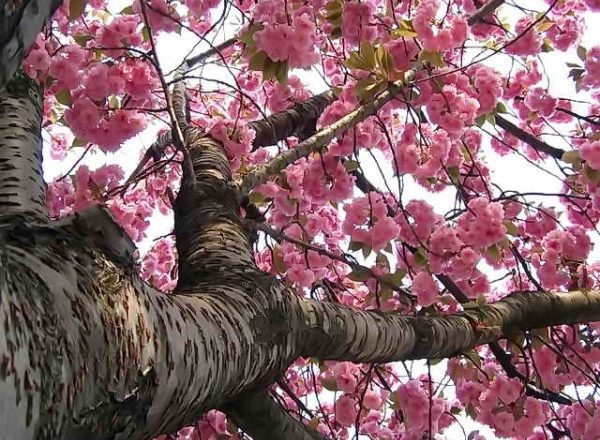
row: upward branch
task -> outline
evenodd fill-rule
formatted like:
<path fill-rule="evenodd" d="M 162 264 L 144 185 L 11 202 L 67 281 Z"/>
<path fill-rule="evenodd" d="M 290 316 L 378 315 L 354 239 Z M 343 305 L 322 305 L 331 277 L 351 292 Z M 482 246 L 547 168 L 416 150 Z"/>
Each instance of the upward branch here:
<path fill-rule="evenodd" d="M 319 151 L 331 142 L 335 138 L 366 118 L 374 114 L 382 107 L 396 96 L 402 89 L 405 83 L 404 81 L 398 81 L 393 83 L 383 92 L 371 101 L 358 107 L 353 111 L 315 134 L 299 144 L 296 148 L 286 151 L 273 159 L 267 164 L 252 171 L 246 176 L 241 185 L 241 190 L 242 194 L 247 194 L 257 186 L 266 182 L 268 178 L 275 175 L 300 158 L 306 157 L 312 153 Z M 407 75 L 411 74 L 407 71 Z"/>
<path fill-rule="evenodd" d="M 46 207 L 46 185 L 43 179 L 41 126 L 42 116 L 42 99 L 39 87 L 33 80 L 20 73 L 9 82 L 4 93 L 0 94 L 0 153 L 0 215 L 21 213 L 29 217 L 29 220 L 44 222 L 48 220 L 48 215 Z"/>
<path fill-rule="evenodd" d="M 333 90 L 330 90 L 314 96 L 303 102 L 298 103 L 284 111 L 273 114 L 264 119 L 250 123 L 250 128 L 255 129 L 256 135 L 252 145 L 254 149 L 263 146 L 273 145 L 286 138 L 292 136 L 298 136 L 305 139 L 313 135 L 316 130 L 316 123 L 318 118 L 328 105 L 329 105 L 338 98 Z"/>

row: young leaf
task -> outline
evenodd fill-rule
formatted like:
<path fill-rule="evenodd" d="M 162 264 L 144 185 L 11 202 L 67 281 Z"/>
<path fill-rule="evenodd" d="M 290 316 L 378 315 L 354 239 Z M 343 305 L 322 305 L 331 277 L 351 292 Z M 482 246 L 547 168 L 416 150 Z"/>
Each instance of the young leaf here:
<path fill-rule="evenodd" d="M 69 6 L 69 20 L 72 21 L 76 19 L 82 15 L 85 10 L 85 8 L 87 4 L 87 0 L 71 0 Z"/>

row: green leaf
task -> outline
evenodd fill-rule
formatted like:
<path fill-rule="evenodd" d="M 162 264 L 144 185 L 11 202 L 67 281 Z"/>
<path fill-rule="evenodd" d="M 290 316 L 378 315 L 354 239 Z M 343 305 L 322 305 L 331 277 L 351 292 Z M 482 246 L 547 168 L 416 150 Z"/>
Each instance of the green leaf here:
<path fill-rule="evenodd" d="M 384 91 L 387 87 L 388 82 L 385 80 L 378 80 L 372 77 L 370 77 L 359 80 L 355 86 L 354 92 L 357 97 L 361 103 L 367 102 L 372 100 L 380 93 Z"/>
<path fill-rule="evenodd" d="M 341 27 L 337 26 L 333 28 L 331 32 L 331 37 L 335 39 L 340 37 L 342 36 L 342 32 Z"/>
<path fill-rule="evenodd" d="M 251 70 L 258 71 L 263 71 L 268 57 L 265 51 L 258 51 L 252 55 L 249 61 L 249 67 Z"/>
<path fill-rule="evenodd" d="M 360 55 L 373 67 L 371 68 L 375 67 L 375 50 L 374 46 L 370 43 L 365 41 L 361 41 L 359 48 Z"/>
<path fill-rule="evenodd" d="M 70 106 L 72 103 L 71 95 L 69 90 L 67 89 L 61 89 L 55 96 L 58 102 L 63 105 L 68 106 Z"/>
<path fill-rule="evenodd" d="M 287 61 L 273 61 L 267 56 L 262 70 L 263 72 L 263 80 L 273 79 L 277 79 L 280 83 L 284 83 L 287 81 L 288 65 Z"/>
<path fill-rule="evenodd" d="M 357 268 L 348 274 L 347 276 L 350 280 L 358 282 L 364 282 L 371 278 L 371 273 L 365 268 Z"/>
<path fill-rule="evenodd" d="M 150 40 L 150 33 L 147 27 L 145 26 L 142 28 L 142 32 L 143 42 L 149 42 Z"/>
<path fill-rule="evenodd" d="M 471 361 L 476 365 L 479 367 L 481 366 L 481 359 L 477 351 L 473 350 L 470 350 L 465 353 L 464 354 L 465 357 Z"/>
<path fill-rule="evenodd" d="M 600 171 L 596 170 L 592 168 L 586 163 L 583 170 L 583 173 L 588 180 L 593 183 L 596 184 L 600 183 Z"/>
<path fill-rule="evenodd" d="M 372 251 L 372 246 L 364 244 L 362 247 L 362 252 L 363 256 L 365 259 L 369 257 Z"/>
<path fill-rule="evenodd" d="M 276 247 L 273 253 L 273 265 L 276 271 L 281 274 L 285 273 L 287 271 L 287 267 L 284 262 L 282 253 L 280 247 Z"/>
<path fill-rule="evenodd" d="M 75 137 L 71 145 L 71 148 L 74 148 L 87 146 L 88 142 L 86 140 L 76 137 Z"/>
<path fill-rule="evenodd" d="M 504 225 L 506 229 L 508 234 L 512 236 L 518 236 L 518 228 L 513 222 L 509 221 L 504 221 L 503 224 Z"/>
<path fill-rule="evenodd" d="M 491 258 L 495 260 L 495 261 L 499 261 L 501 258 L 501 253 L 500 248 L 496 245 L 495 244 L 488 247 L 487 251 Z"/>
<path fill-rule="evenodd" d="M 395 68 L 393 59 L 391 55 L 383 45 L 379 45 L 375 52 L 375 57 L 376 63 L 380 70 L 382 74 L 382 76 L 388 79 L 393 79 L 395 72 Z"/>
<path fill-rule="evenodd" d="M 494 114 L 504 114 L 508 113 L 507 109 L 504 103 L 500 102 L 498 102 L 493 111 Z"/>
<path fill-rule="evenodd" d="M 79 34 L 73 36 L 74 41 L 79 45 L 83 47 L 85 47 L 87 42 L 93 39 L 94 37 L 88 34 Z"/>
<path fill-rule="evenodd" d="M 486 115 L 486 120 L 493 126 L 497 125 L 496 124 L 496 121 L 495 116 L 491 113 L 490 113 Z"/>
<path fill-rule="evenodd" d="M 287 82 L 288 76 L 288 62 L 287 60 L 285 61 L 281 61 L 277 63 L 277 69 L 276 67 L 275 78 L 280 82 L 278 83 L 284 84 Z"/>
<path fill-rule="evenodd" d="M 394 273 L 388 274 L 383 275 L 382 279 L 394 286 L 399 287 L 402 285 L 402 281 L 408 272 L 404 269 L 397 269 Z"/>
<path fill-rule="evenodd" d="M 80 17 L 83 13 L 87 4 L 87 0 L 72 0 L 70 1 L 69 10 L 69 17 L 70 21 L 72 21 Z"/>
<path fill-rule="evenodd" d="M 109 104 L 111 109 L 116 109 L 120 108 L 120 103 L 118 99 L 115 95 L 111 95 L 108 100 Z"/>
<path fill-rule="evenodd" d="M 344 168 L 349 172 L 351 172 L 357 170 L 359 166 L 358 162 L 354 160 L 348 160 L 344 162 Z"/>
<path fill-rule="evenodd" d="M 328 377 L 321 379 L 321 383 L 325 389 L 329 390 L 330 391 L 337 391 L 338 389 L 336 379 L 333 377 Z"/>
<path fill-rule="evenodd" d="M 459 167 L 455 166 L 450 166 L 452 167 L 448 167 L 447 171 L 450 178 L 453 183 L 458 183 L 460 179 L 460 171 Z"/>
<path fill-rule="evenodd" d="M 486 115 L 480 115 L 475 119 L 475 123 L 478 127 L 482 127 L 485 124 L 486 120 Z"/>
<path fill-rule="evenodd" d="M 392 30 L 391 35 L 394 39 L 402 37 L 407 38 L 413 38 L 417 36 L 417 34 L 414 28 L 411 20 L 404 19 L 400 21 L 399 26 L 397 29 Z"/>
<path fill-rule="evenodd" d="M 583 46 L 579 45 L 576 51 L 578 56 L 580 60 L 585 61 L 587 57 L 587 49 Z"/>
<path fill-rule="evenodd" d="M 444 67 L 445 63 L 442 54 L 439 52 L 434 52 L 422 50 L 418 57 L 419 61 L 423 62 L 427 62 L 432 65 L 438 67 Z"/>
<path fill-rule="evenodd" d="M 416 252 L 414 256 L 415 260 L 415 264 L 416 264 L 422 267 L 426 267 L 428 262 L 427 253 L 427 252 L 423 247 L 419 247 Z"/>
<path fill-rule="evenodd" d="M 249 194 L 248 199 L 251 204 L 259 205 L 264 203 L 266 199 L 264 195 L 258 191 L 254 191 Z"/>
<path fill-rule="evenodd" d="M 450 413 L 454 415 L 458 415 L 462 413 L 462 412 L 461 408 L 454 406 L 450 408 Z"/>
<path fill-rule="evenodd" d="M 348 59 L 345 63 L 346 66 L 351 69 L 356 70 L 372 71 L 375 66 L 375 63 L 370 61 L 363 57 L 364 56 L 358 52 L 352 51 Z"/>
<path fill-rule="evenodd" d="M 554 49 L 552 42 L 549 38 L 544 38 L 543 43 L 541 49 L 541 51 L 545 53 L 550 52 L 552 52 Z"/>
<path fill-rule="evenodd" d="M 466 414 L 472 419 L 475 420 L 477 419 L 477 412 L 474 405 L 470 403 L 469 403 L 465 409 Z M 480 431 L 473 431 L 469 436 L 469 440 L 472 440 L 476 434 L 477 435 Z M 473 433 L 477 433 L 472 436 Z"/>
<path fill-rule="evenodd" d="M 326 13 L 324 18 L 335 27 L 341 27 L 342 11 L 343 11 L 341 2 L 338 0 L 328 2 L 325 6 Z"/>
<path fill-rule="evenodd" d="M 131 5 L 124 8 L 120 11 L 120 14 L 126 15 L 130 15 L 135 14 L 135 13 L 132 6 Z"/>
<path fill-rule="evenodd" d="M 569 151 L 565 151 L 562 156 L 561 160 L 567 163 L 575 165 L 577 164 L 581 164 L 581 159 L 578 151 L 576 150 L 571 150 Z"/>
<path fill-rule="evenodd" d="M 350 241 L 348 248 L 349 250 L 353 252 L 358 251 L 361 249 L 362 249 L 362 243 L 353 241 Z"/>

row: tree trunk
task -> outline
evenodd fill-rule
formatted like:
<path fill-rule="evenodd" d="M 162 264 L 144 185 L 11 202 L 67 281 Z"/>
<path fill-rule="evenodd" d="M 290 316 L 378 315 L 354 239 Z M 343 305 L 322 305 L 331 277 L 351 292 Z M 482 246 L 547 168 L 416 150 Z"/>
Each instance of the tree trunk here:
<path fill-rule="evenodd" d="M 17 0 L 13 1 L 4 1 L 0 3 L 0 93 L 17 70 L 25 53 L 35 39 L 45 23 L 53 14 L 56 9 L 62 4 L 62 0 Z"/>
<path fill-rule="evenodd" d="M 254 271 L 231 273 L 229 284 L 223 278 L 218 284 L 201 291 L 169 295 L 158 292 L 142 282 L 135 273 L 134 263 L 123 250 L 99 249 L 97 242 L 124 242 L 119 229 L 101 208 L 95 206 L 90 213 L 49 227 L 18 224 L 3 227 L 0 278 L 0 320 L 4 329 L 0 334 L 0 424 L 5 439 L 125 439 L 150 438 L 162 432 L 171 432 L 194 421 L 205 411 L 219 406 L 241 392 L 259 384 L 268 384 L 289 365 L 297 351 L 291 336 L 294 332 L 284 317 L 290 316 L 290 301 L 268 276 Z M 278 321 L 280 331 L 274 332 L 269 322 Z"/>
<path fill-rule="evenodd" d="M 222 408 L 257 437 L 270 435 L 255 420 L 276 421 L 277 435 L 308 439 L 319 435 L 300 428 L 264 391 L 298 356 L 313 356 L 325 359 L 377 362 L 456 355 L 479 345 L 541 326 L 600 321 L 600 290 L 563 293 L 515 293 L 504 300 L 456 315 L 415 317 L 355 310 L 333 304 L 305 301 L 271 275 L 260 272 L 255 265 L 248 235 L 239 216 L 242 193 L 234 182 L 221 144 L 183 123 L 184 155 L 187 163 L 175 205 L 175 232 L 179 259 L 180 279 L 175 294 L 162 294 L 140 280 L 136 272 L 133 243 L 100 206 L 59 221 L 47 222 L 44 206 L 36 94 L 26 96 L 0 95 L 0 107 L 30 114 L 0 127 L 0 158 L 4 160 L 0 178 L 0 193 L 10 202 L 0 205 L 0 423 L 3 438 L 19 440 L 72 439 L 147 439 L 189 425 L 208 409 Z M 390 91 L 373 102 L 352 112 L 350 117 L 308 139 L 298 154 L 315 150 L 353 124 L 394 96 Z M 273 164 L 262 169 L 247 181 L 247 190 L 294 160 L 294 155 L 283 153 Z M 270 141 L 296 131 L 286 118 L 277 117 Z"/>

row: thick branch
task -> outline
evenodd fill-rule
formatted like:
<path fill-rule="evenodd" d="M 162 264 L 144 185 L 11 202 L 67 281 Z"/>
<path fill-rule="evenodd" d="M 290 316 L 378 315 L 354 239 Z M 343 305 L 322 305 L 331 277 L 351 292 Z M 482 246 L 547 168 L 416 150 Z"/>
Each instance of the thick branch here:
<path fill-rule="evenodd" d="M 562 157 L 565 152 L 564 150 L 554 147 L 542 141 L 533 135 L 523 130 L 500 115 L 495 115 L 496 124 L 520 140 L 526 143 L 536 150 L 549 155 L 558 160 L 562 160 Z"/>
<path fill-rule="evenodd" d="M 191 162 L 194 175 L 187 179 L 185 174 L 174 208 L 175 216 L 175 232 L 179 263 L 178 291 L 184 290 L 194 286 L 203 280 L 213 280 L 216 284 L 219 274 L 226 274 L 232 267 L 236 268 L 247 267 L 250 271 L 255 268 L 253 253 L 247 234 L 241 224 L 239 195 L 233 181 L 228 159 L 221 143 L 195 129 L 191 129 L 186 132 L 186 154 Z"/>
<path fill-rule="evenodd" d="M 468 18 L 468 24 L 473 25 L 483 20 L 488 16 L 493 13 L 496 9 L 504 3 L 504 0 L 490 0 L 483 5 L 473 14 Z"/>
<path fill-rule="evenodd" d="M 274 145 L 278 142 L 291 136 L 296 136 L 306 138 L 313 135 L 316 130 L 316 123 L 318 118 L 328 105 L 329 105 L 338 98 L 333 90 L 328 91 L 318 94 L 303 102 L 298 103 L 284 111 L 273 114 L 264 119 L 250 123 L 250 127 L 256 131 L 256 135 L 253 144 L 254 149 L 264 146 Z"/>
<path fill-rule="evenodd" d="M 5 1 L 0 3 L 0 93 L 17 70 L 27 50 L 34 41 L 37 35 L 41 30 L 46 21 L 50 19 L 56 9 L 62 4 L 62 0 L 24 0 L 20 1 Z"/>
<path fill-rule="evenodd" d="M 355 362 L 388 362 L 413 359 L 447 358 L 465 352 L 477 346 L 512 336 L 527 330 L 558 325 L 600 321 L 600 290 L 587 290 L 564 293 L 526 292 L 515 293 L 498 302 L 452 315 L 425 317 L 415 317 L 354 310 L 337 304 L 306 301 L 301 303 L 305 319 L 305 327 L 298 337 L 302 348 L 301 355 L 336 360 L 349 360 Z"/>
<path fill-rule="evenodd" d="M 125 440 L 148 439 L 192 423 L 205 411 L 225 404 L 239 394 L 272 383 L 290 364 L 297 351 L 291 336 L 297 319 L 282 286 L 266 275 L 249 271 L 231 274 L 229 281 L 208 286 L 187 295 L 163 294 L 143 283 L 138 277 L 121 229 L 98 207 L 88 213 L 56 224 L 33 226 L 18 221 L 1 227 L 0 302 L 0 424 L 3 438 L 26 440 L 106 439 Z M 97 242 L 113 243 L 106 254 L 92 246 Z"/>
<path fill-rule="evenodd" d="M 241 396 L 223 409 L 236 425 L 252 436 L 253 440 L 325 440 L 327 438 L 311 427 L 294 418 L 265 391 L 258 391 Z"/>
<path fill-rule="evenodd" d="M 47 221 L 48 217 L 46 206 L 46 185 L 43 178 L 42 163 L 42 141 L 41 137 L 42 101 L 40 90 L 36 83 L 21 73 L 20 73 L 7 84 L 7 88 L 4 93 L 0 95 L 0 214 L 4 215 L 17 213 L 24 214 L 31 220 L 42 222 Z"/>

